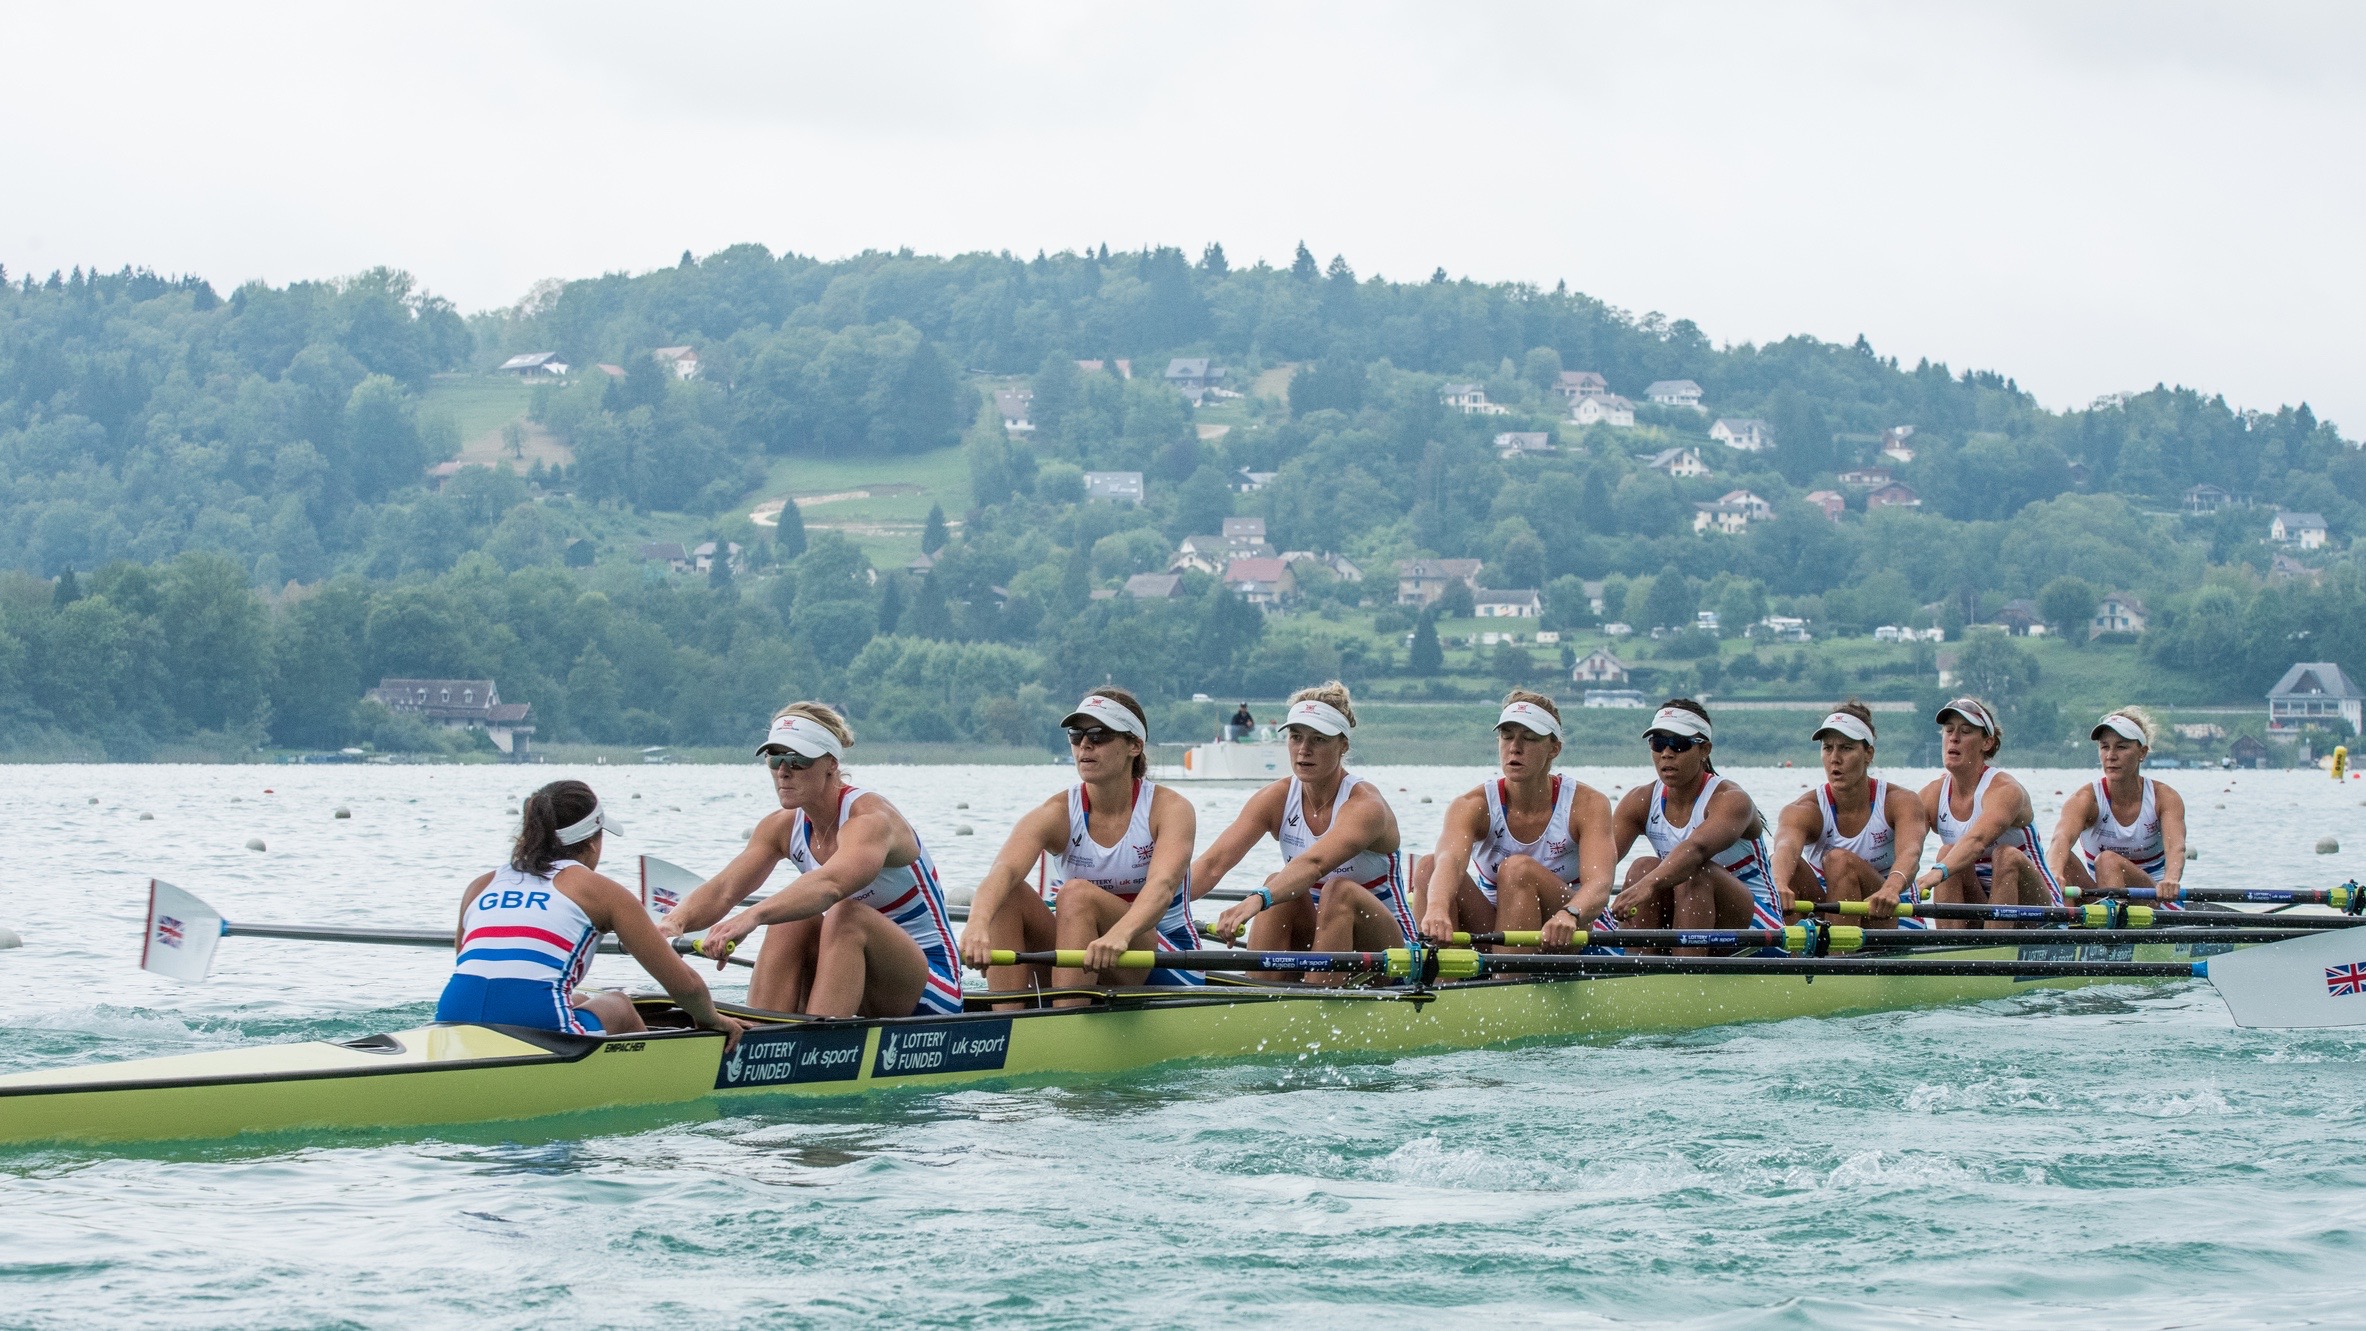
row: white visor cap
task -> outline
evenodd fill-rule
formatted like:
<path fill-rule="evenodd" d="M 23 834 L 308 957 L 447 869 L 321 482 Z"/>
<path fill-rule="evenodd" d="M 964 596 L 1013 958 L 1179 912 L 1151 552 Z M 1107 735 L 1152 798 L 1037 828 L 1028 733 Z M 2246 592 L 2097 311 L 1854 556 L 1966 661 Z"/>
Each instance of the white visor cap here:
<path fill-rule="evenodd" d="M 1060 723 L 1063 728 L 1079 728 L 1096 724 L 1113 732 L 1127 734 L 1146 741 L 1146 730 L 1141 720 L 1119 702 L 1107 697 L 1095 694 L 1086 696 Z"/>
<path fill-rule="evenodd" d="M 1283 725 L 1285 729 L 1294 726 L 1303 727 L 1328 736 L 1346 735 L 1352 726 L 1346 716 L 1335 707 L 1317 699 L 1304 699 L 1290 706 Z"/>
<path fill-rule="evenodd" d="M 1516 701 L 1505 705 L 1499 717 L 1498 728 L 1507 725 L 1517 725 L 1539 736 L 1560 739 L 1565 738 L 1562 726 L 1550 713 L 1530 702 Z"/>
<path fill-rule="evenodd" d="M 830 730 L 812 719 L 795 714 L 775 719 L 766 739 L 756 750 L 759 755 L 775 749 L 787 749 L 808 758 L 827 756 L 843 759 L 845 747 Z"/>
<path fill-rule="evenodd" d="M 1674 707 L 1663 707 L 1656 712 L 1645 732 L 1646 736 L 1656 732 L 1713 742 L 1711 725 L 1706 719 L 1686 709 Z"/>
<path fill-rule="evenodd" d="M 557 831 L 555 835 L 560 844 L 571 846 L 587 841 L 595 834 L 604 833 L 623 835 L 624 830 L 621 824 L 605 814 L 604 808 L 596 801 L 592 812 L 583 819 Z"/>
<path fill-rule="evenodd" d="M 2090 739 L 2100 740 L 2107 731 L 2118 735 L 2141 746 L 2148 746 L 2148 742 L 2140 725 L 2131 718 L 2119 713 L 2112 713 L 2104 717 L 2091 729 Z"/>
<path fill-rule="evenodd" d="M 1950 714 L 1954 714 L 1969 724 L 1994 738 L 1999 732 L 1996 722 L 1986 708 L 1977 700 L 1966 696 L 1950 701 L 1934 715 L 1934 723 L 1942 724 Z"/>
<path fill-rule="evenodd" d="M 1861 719 L 1852 714 L 1844 712 L 1836 712 L 1827 716 L 1810 738 L 1820 741 L 1826 734 L 1836 734 L 1844 738 L 1853 740 L 1871 747 L 1876 743 L 1872 729 Z"/>

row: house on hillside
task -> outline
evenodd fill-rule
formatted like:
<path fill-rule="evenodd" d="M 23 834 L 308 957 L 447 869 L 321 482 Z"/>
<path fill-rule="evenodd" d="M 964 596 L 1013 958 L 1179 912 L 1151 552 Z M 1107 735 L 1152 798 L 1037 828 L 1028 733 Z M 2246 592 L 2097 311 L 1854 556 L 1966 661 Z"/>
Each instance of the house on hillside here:
<path fill-rule="evenodd" d="M 1599 372 L 1581 371 L 1564 371 L 1559 374 L 1553 390 L 1572 405 L 1584 398 L 1608 395 L 1610 391 L 1605 378 Z"/>
<path fill-rule="evenodd" d="M 1658 405 L 1674 407 L 1687 407 L 1696 410 L 1705 410 L 1702 406 L 1703 389 L 1695 382 L 1688 379 L 1655 381 L 1647 386 L 1645 393 L 1647 399 Z"/>
<path fill-rule="evenodd" d="M 1360 567 L 1345 557 L 1334 553 L 1320 553 L 1304 550 L 1282 552 L 1278 557 L 1292 568 L 1294 574 L 1303 580 L 1312 568 L 1322 568 L 1338 581 L 1345 583 L 1361 583 L 1363 575 Z"/>
<path fill-rule="evenodd" d="M 1180 598 L 1184 595 L 1182 575 L 1175 573 L 1141 573 L 1130 576 L 1124 585 L 1122 594 L 1134 600 L 1171 600 Z"/>
<path fill-rule="evenodd" d="M 511 357 L 498 366 L 496 372 L 513 374 L 522 381 L 532 382 L 564 379 L 570 367 L 557 358 L 557 352 L 522 353 Z"/>
<path fill-rule="evenodd" d="M 1693 505 L 1695 512 L 1692 529 L 1696 533 L 1711 531 L 1726 535 L 1734 535 L 1745 531 L 1750 520 L 1748 509 L 1744 506 L 1720 501 L 1716 503 L 1697 503 Z"/>
<path fill-rule="evenodd" d="M 695 570 L 702 573 L 710 572 L 718 553 L 718 544 L 712 540 L 697 545 L 691 553 Z M 724 555 L 733 574 L 744 570 L 743 549 L 739 542 L 730 542 Z"/>
<path fill-rule="evenodd" d="M 1099 373 L 1114 365 L 1114 371 L 1121 379 L 1130 380 L 1132 376 L 1130 359 L 1120 358 L 1113 361 L 1105 361 L 1101 359 L 1080 359 L 1075 362 L 1080 372 L 1088 374 Z"/>
<path fill-rule="evenodd" d="M 1572 669 L 1571 683 L 1582 685 L 1624 686 L 1630 682 L 1630 668 L 1607 648 L 1597 648 L 1578 661 Z"/>
<path fill-rule="evenodd" d="M 1196 535 L 1185 538 L 1169 561 L 1168 571 L 1196 570 L 1213 576 L 1220 575 L 1231 556 L 1226 542 L 1219 536 Z"/>
<path fill-rule="evenodd" d="M 2204 515 L 2215 512 L 2229 505 L 2233 500 L 2232 494 L 2224 489 L 2213 484 L 2203 483 L 2192 487 L 2183 493 L 2182 505 L 2185 512 L 2194 515 Z"/>
<path fill-rule="evenodd" d="M 930 553 L 923 551 L 905 564 L 905 571 L 917 577 L 925 576 L 933 571 L 936 561 Z"/>
<path fill-rule="evenodd" d="M 2252 769 L 2264 769 L 2270 764 L 2271 752 L 2267 745 L 2255 736 L 2245 735 L 2237 737 L 2229 746 L 2227 757 L 2237 768 Z"/>
<path fill-rule="evenodd" d="M 1277 473 L 1270 471 L 1254 471 L 1244 467 L 1236 470 L 1232 478 L 1232 489 L 1240 493 L 1251 493 L 1261 490 L 1274 479 Z"/>
<path fill-rule="evenodd" d="M 2090 641 L 2108 635 L 2134 637 L 2146 632 L 2147 612 L 2141 601 L 2132 595 L 2113 591 L 2102 598 L 2090 623 L 2088 634 Z"/>
<path fill-rule="evenodd" d="M 1499 458 L 1508 459 L 1531 454 L 1541 454 L 1556 451 L 1550 434 L 1545 432 L 1503 432 L 1495 435 L 1493 443 Z"/>
<path fill-rule="evenodd" d="M 1088 471 L 1083 474 L 1085 496 L 1088 501 L 1098 499 L 1138 507 L 1144 502 L 1144 486 L 1143 473 L 1136 471 Z"/>
<path fill-rule="evenodd" d="M 499 751 L 519 762 L 526 758 L 528 739 L 536 730 L 531 721 L 531 703 L 502 703 L 493 679 L 413 679 L 387 677 L 375 688 L 365 692 L 365 700 L 381 704 L 390 711 L 415 717 L 446 728 L 483 730 Z"/>
<path fill-rule="evenodd" d="M 1541 599 L 1539 591 L 1532 589 L 1487 589 L 1474 593 L 1474 616 L 1478 618 L 1537 618 L 1541 616 Z"/>
<path fill-rule="evenodd" d="M 678 542 L 657 542 L 640 545 L 638 557 L 645 562 L 661 562 L 667 565 L 670 571 L 678 573 L 690 572 L 691 566 L 689 552 Z"/>
<path fill-rule="evenodd" d="M 1268 557 L 1232 560 L 1221 575 L 1224 585 L 1261 609 L 1270 612 L 1278 610 L 1285 599 L 1295 593 L 1295 579 L 1288 566 L 1281 559 Z"/>
<path fill-rule="evenodd" d="M 1228 517 L 1222 520 L 1221 536 L 1228 542 L 1264 542 L 1268 538 L 1265 518 L 1250 516 L 1246 517 Z"/>
<path fill-rule="evenodd" d="M 1719 503 L 1736 505 L 1742 508 L 1750 521 L 1770 520 L 1774 515 L 1771 503 L 1747 489 L 1736 489 L 1720 497 Z"/>
<path fill-rule="evenodd" d="M 1710 475 L 1709 470 L 1702 461 L 1697 450 L 1688 448 L 1671 448 L 1651 457 L 1647 463 L 1650 468 L 1678 478 L 1700 477 Z"/>
<path fill-rule="evenodd" d="M 1508 415 L 1510 408 L 1488 401 L 1484 385 L 1475 383 L 1450 383 L 1441 385 L 1439 391 L 1442 404 L 1456 409 L 1467 415 Z"/>
<path fill-rule="evenodd" d="M 1634 404 L 1619 395 L 1605 393 L 1578 398 L 1572 407 L 1571 420 L 1584 427 L 1599 424 L 1614 428 L 1632 428 L 1634 424 Z"/>
<path fill-rule="evenodd" d="M 1426 606 L 1433 604 L 1443 595 L 1450 583 L 1459 581 L 1477 592 L 1477 577 L 1482 567 L 1482 561 L 1471 559 L 1417 559 L 1400 563 L 1397 603 L 1401 605 Z"/>
<path fill-rule="evenodd" d="M 1720 418 L 1710 428 L 1709 437 L 1713 440 L 1739 450 L 1750 452 L 1762 451 L 1772 445 L 1771 429 L 1765 421 L 1753 418 Z"/>
<path fill-rule="evenodd" d="M 1032 392 L 1026 388 L 996 390 L 993 396 L 1005 430 L 1015 434 L 1032 433 L 1036 428 L 1031 419 Z"/>
<path fill-rule="evenodd" d="M 1995 622 L 2010 636 L 2028 636 L 2043 633 L 2043 622 L 2040 610 L 2031 598 L 2015 598 L 2007 601 L 1995 616 Z"/>
<path fill-rule="evenodd" d="M 1893 481 L 1874 490 L 1866 496 L 1866 507 L 1868 511 L 1879 508 L 1898 507 L 1914 508 L 1922 505 L 1919 496 L 1910 486 Z"/>
<path fill-rule="evenodd" d="M 1208 358 L 1175 358 L 1170 360 L 1164 375 L 1165 382 L 1171 387 L 1189 392 L 1203 390 L 1214 385 L 1224 372 L 1213 367 Z"/>
<path fill-rule="evenodd" d="M 594 366 L 602 375 L 615 380 L 621 380 L 627 377 L 627 373 L 623 367 L 609 363 L 598 363 Z"/>
<path fill-rule="evenodd" d="M 2278 551 L 2272 555 L 2268 577 L 2271 584 L 2299 580 L 2314 584 L 2322 582 L 2324 571 L 2303 564 L 2288 554 Z"/>
<path fill-rule="evenodd" d="M 1883 459 L 1903 465 L 1914 461 L 1915 449 L 1907 442 L 1914 433 L 1914 427 L 1909 424 L 1887 428 L 1883 433 L 1878 454 Z"/>
<path fill-rule="evenodd" d="M 696 378 L 700 368 L 700 361 L 695 348 L 688 346 L 656 348 L 650 353 L 654 359 L 671 370 L 676 379 L 685 380 Z"/>
<path fill-rule="evenodd" d="M 1819 489 L 1808 493 L 1805 497 L 1806 502 L 1818 508 L 1828 520 L 1836 524 L 1840 522 L 1846 507 L 1845 497 L 1836 491 L 1825 489 Z"/>
<path fill-rule="evenodd" d="M 2303 550 L 2313 550 L 2323 547 L 2329 539 L 2328 528 L 2322 516 L 2316 513 L 2277 511 L 2271 524 L 2270 539 L 2276 543 L 2295 546 Z"/>
<path fill-rule="evenodd" d="M 2270 734 L 2293 734 L 2308 725 L 2330 726 L 2337 721 L 2347 723 L 2353 735 L 2366 727 L 2366 696 L 2334 662 L 2303 662 L 2292 665 L 2268 694 Z"/>

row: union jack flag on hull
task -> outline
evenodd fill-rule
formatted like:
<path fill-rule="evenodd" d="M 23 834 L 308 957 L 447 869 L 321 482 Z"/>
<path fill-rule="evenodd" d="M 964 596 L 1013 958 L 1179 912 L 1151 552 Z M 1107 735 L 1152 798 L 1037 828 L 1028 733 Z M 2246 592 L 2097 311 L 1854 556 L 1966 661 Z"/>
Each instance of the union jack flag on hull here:
<path fill-rule="evenodd" d="M 2366 963 L 2350 963 L 2325 968 L 2324 972 L 2327 991 L 2330 996 L 2352 996 L 2366 993 Z"/>

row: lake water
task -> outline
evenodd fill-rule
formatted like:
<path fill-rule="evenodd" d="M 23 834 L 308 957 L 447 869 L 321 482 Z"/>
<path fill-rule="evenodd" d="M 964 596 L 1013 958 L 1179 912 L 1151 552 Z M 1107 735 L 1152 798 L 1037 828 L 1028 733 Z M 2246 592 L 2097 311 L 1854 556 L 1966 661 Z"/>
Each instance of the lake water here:
<path fill-rule="evenodd" d="M 2239 1032 L 2208 991 L 2104 988 L 1936 1011 L 1731 1027 L 1672 1037 L 1351 1065 L 1211 1065 L 1074 1088 L 969 1091 L 697 1116 L 622 1116 L 561 1140 L 501 1129 L 417 1137 L 143 1151 L 0 1151 L 0 1325 L 443 1326 L 851 1324 L 1077 1327 L 1200 1325 L 2138 1326 L 2356 1324 L 2366 1237 L 2366 1038 L 2338 1032 Z M 768 782 L 748 768 L 14 767 L 0 778 L 0 918 L 26 945 L 0 954 L 0 1071 L 402 1028 L 428 1020 L 449 959 L 428 951 L 225 939 L 206 985 L 180 986 L 136 969 L 146 879 L 153 874 L 200 894 L 235 919 L 416 927 L 448 925 L 462 884 L 503 856 L 516 796 L 558 774 L 585 775 L 629 824 L 617 847 L 711 870 L 771 804 Z M 2191 886 L 2329 885 L 2366 869 L 2366 787 L 2316 773 L 2168 772 L 2193 810 Z M 1044 768 L 858 767 L 920 825 L 950 884 L 972 885 L 1018 812 L 1057 789 L 1064 772 Z M 1372 769 L 1415 846 L 1431 842 L 1446 801 L 1483 775 L 1470 769 Z M 1812 769 L 1732 772 L 1769 809 L 1807 788 Z M 1249 786 L 1192 787 L 1204 840 L 1237 810 Z M 2076 773 L 2032 777 L 2047 822 Z M 635 984 L 637 968 L 611 956 L 594 982 Z M 1645 779 L 1637 768 L 1581 773 L 1606 789 Z"/>

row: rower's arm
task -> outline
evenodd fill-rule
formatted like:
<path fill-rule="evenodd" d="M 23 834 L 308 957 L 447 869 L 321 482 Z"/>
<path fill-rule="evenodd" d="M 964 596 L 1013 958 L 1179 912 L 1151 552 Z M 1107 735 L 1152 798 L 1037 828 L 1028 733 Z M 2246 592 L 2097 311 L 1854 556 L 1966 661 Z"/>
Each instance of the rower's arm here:
<path fill-rule="evenodd" d="M 1272 784 L 1252 796 L 1235 819 L 1189 867 L 1189 887 L 1194 900 L 1204 897 L 1252 850 L 1261 838 L 1273 832 L 1278 825 L 1279 810 L 1286 797 L 1287 785 L 1286 781 Z"/>
<path fill-rule="evenodd" d="M 1358 785 L 1335 812 L 1330 826 L 1305 852 L 1290 861 L 1266 885 L 1275 904 L 1307 894 L 1334 871 L 1371 847 L 1388 829 L 1388 810 L 1379 796 L 1365 785 Z"/>
<path fill-rule="evenodd" d="M 692 1019 L 703 1027 L 718 1028 L 723 1025 L 707 985 L 684 960 L 631 892 L 615 881 L 593 871 L 578 868 L 561 871 L 569 880 L 564 886 L 598 928 L 615 934 L 623 949 L 674 998 Z"/>
<path fill-rule="evenodd" d="M 1803 856 L 1805 848 L 1821 834 L 1822 816 L 1815 795 L 1812 791 L 1782 808 L 1779 815 L 1772 853 L 1772 868 L 1777 881 L 1785 881 L 1791 865 Z"/>
<path fill-rule="evenodd" d="M 1578 838 L 1579 879 L 1567 907 L 1578 919 L 1580 928 L 1588 927 L 1603 913 L 1611 899 L 1618 859 L 1613 809 L 1605 794 L 1582 785 L 1574 800 L 1571 815 L 1572 834 Z"/>
<path fill-rule="evenodd" d="M 1988 855 L 1991 848 L 2009 829 L 2030 817 L 2031 806 L 2025 789 L 2009 775 L 2000 772 L 1990 786 L 1979 816 L 1953 845 L 1945 848 L 1934 860 L 1934 873 L 1944 867 L 1942 878 L 1952 878 L 1972 871 L 1973 866 Z"/>
<path fill-rule="evenodd" d="M 455 926 L 453 946 L 456 954 L 461 950 L 466 918 L 469 905 L 480 892 L 491 883 L 494 876 L 493 872 L 488 872 L 473 879 L 464 892 L 459 909 L 459 916 Z"/>
<path fill-rule="evenodd" d="M 726 867 L 691 892 L 664 918 L 665 932 L 687 934 L 711 927 L 761 886 L 785 856 L 786 843 L 795 814 L 783 809 L 760 821 L 745 847 Z"/>
<path fill-rule="evenodd" d="M 2064 882 L 2073 881 L 2068 869 L 2076 854 L 2076 841 L 2095 822 L 2099 807 L 2092 784 L 2084 784 L 2067 798 L 2049 840 L 2048 849 L 2049 866 L 2057 879 Z"/>
<path fill-rule="evenodd" d="M 895 842 L 895 824 L 882 812 L 858 812 L 841 822 L 834 853 L 816 869 L 798 876 L 790 885 L 744 914 L 751 916 L 750 926 L 791 922 L 817 916 L 874 881 L 884 869 Z"/>
<path fill-rule="evenodd" d="M 2166 890 L 2180 887 L 2186 848 L 2186 812 L 2182 798 L 2176 791 L 2155 781 L 2156 814 L 2159 819 L 2165 858 L 2162 876 L 2158 885 Z"/>
<path fill-rule="evenodd" d="M 1901 888 L 1914 880 L 1930 829 L 1929 819 L 1917 794 L 1891 786 L 1888 792 L 1887 814 L 1893 835 L 1894 866 L 1884 880 L 1884 889 L 1894 884 Z"/>
<path fill-rule="evenodd" d="M 1187 798 L 1162 786 L 1154 788 L 1150 827 L 1154 847 L 1144 886 L 1123 916 L 1104 936 L 1122 945 L 1156 926 L 1184 888 L 1196 835 L 1196 811 Z"/>
<path fill-rule="evenodd" d="M 1642 879 L 1627 890 L 1644 900 L 1664 887 L 1690 879 L 1716 855 L 1731 847 L 1746 834 L 1756 809 L 1747 795 L 1736 786 L 1723 785 L 1711 794 L 1709 807 L 1696 829 L 1673 849 Z"/>
<path fill-rule="evenodd" d="M 1485 833 L 1487 819 L 1484 795 L 1475 789 L 1455 798 L 1446 811 L 1433 853 L 1425 895 L 1423 926 L 1441 917 L 1450 924 L 1455 920 L 1454 909 L 1462 886 L 1468 882 L 1468 863 L 1476 840 Z"/>
<path fill-rule="evenodd" d="M 1033 890 L 1027 879 L 1041 857 L 1064 840 L 1066 833 L 1066 795 L 1062 793 L 1022 816 L 973 894 L 969 915 L 970 925 L 981 928 L 1014 892 L 1024 893 Z"/>

